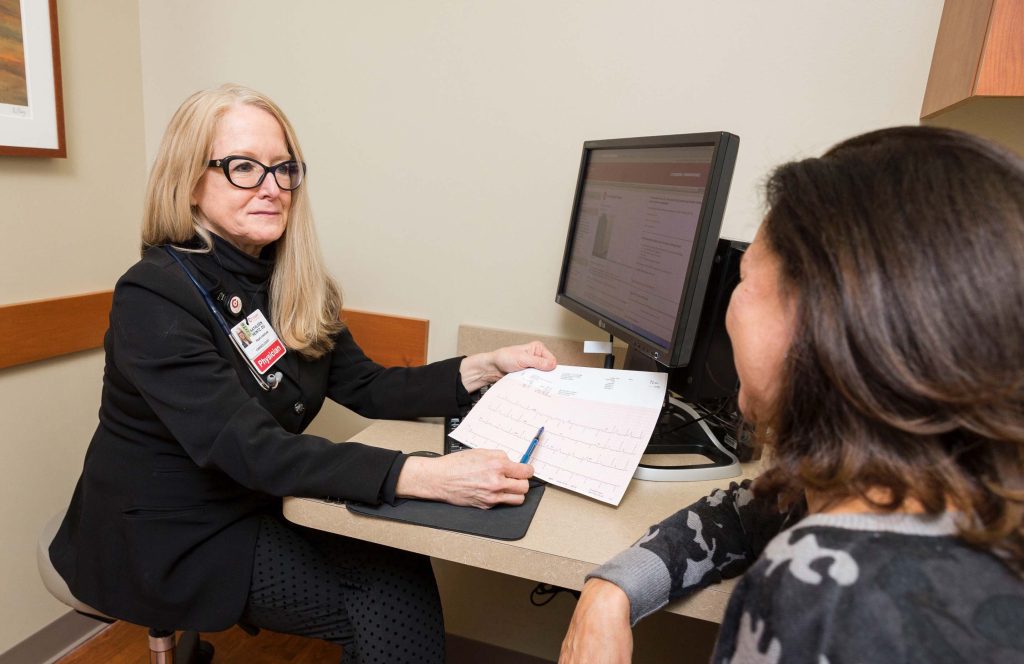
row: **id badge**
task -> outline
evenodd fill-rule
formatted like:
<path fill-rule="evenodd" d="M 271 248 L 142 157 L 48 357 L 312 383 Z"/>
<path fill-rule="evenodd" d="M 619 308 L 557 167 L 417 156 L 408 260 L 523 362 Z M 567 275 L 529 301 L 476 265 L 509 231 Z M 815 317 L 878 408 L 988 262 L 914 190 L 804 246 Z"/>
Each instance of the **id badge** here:
<path fill-rule="evenodd" d="M 286 350 L 273 329 L 260 310 L 256 310 L 231 329 L 231 333 L 238 342 L 243 351 L 261 375 L 265 373 L 284 356 Z"/>

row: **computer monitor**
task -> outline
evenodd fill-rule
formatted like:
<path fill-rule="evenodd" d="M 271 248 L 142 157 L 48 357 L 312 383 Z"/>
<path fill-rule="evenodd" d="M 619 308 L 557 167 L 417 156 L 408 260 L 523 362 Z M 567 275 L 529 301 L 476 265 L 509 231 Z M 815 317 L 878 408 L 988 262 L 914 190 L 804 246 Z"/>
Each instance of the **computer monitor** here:
<path fill-rule="evenodd" d="M 697 454 L 710 460 L 709 464 L 670 465 L 670 472 L 646 471 L 644 463 L 636 476 L 645 479 L 714 479 L 739 474 L 735 455 L 706 424 L 707 413 L 700 415 L 687 403 L 733 396 L 737 383 L 729 342 L 724 329 L 725 309 L 735 281 L 744 244 L 720 239 L 719 234 L 740 139 L 727 131 L 664 136 L 588 141 L 584 145 L 556 298 L 556 302 L 628 344 L 626 368 L 668 371 L 671 394 L 649 450 L 678 454 Z"/>

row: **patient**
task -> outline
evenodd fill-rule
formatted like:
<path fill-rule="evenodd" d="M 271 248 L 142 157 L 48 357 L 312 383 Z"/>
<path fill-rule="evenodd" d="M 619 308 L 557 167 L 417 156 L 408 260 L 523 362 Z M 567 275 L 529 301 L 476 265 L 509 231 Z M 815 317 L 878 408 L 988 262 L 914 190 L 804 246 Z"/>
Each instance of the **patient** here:
<path fill-rule="evenodd" d="M 588 578 L 562 647 L 561 663 L 630 661 L 632 648 L 631 625 L 672 601 L 726 578 L 743 575 L 728 605 L 713 659 L 714 663 L 965 662 L 1024 661 L 1024 293 L 1024 161 L 971 135 L 936 128 L 906 127 L 873 132 L 842 142 L 821 157 L 782 165 L 767 182 L 769 212 L 744 259 L 726 319 L 741 383 L 740 409 L 767 449 L 765 470 L 757 480 L 719 490 L 650 528 L 636 544 L 594 571 Z"/>

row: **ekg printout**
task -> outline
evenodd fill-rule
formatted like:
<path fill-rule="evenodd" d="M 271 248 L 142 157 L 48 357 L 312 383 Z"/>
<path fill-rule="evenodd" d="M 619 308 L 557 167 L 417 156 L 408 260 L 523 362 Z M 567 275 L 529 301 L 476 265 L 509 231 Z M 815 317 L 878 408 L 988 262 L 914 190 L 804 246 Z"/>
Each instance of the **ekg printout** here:
<path fill-rule="evenodd" d="M 531 369 L 507 375 L 490 387 L 450 436 L 470 447 L 503 450 L 514 461 L 519 461 L 539 428 L 546 428 L 530 459 L 537 477 L 550 483 L 618 506 L 646 448 L 660 412 L 667 387 L 667 374 L 559 365 L 551 373 Z"/>

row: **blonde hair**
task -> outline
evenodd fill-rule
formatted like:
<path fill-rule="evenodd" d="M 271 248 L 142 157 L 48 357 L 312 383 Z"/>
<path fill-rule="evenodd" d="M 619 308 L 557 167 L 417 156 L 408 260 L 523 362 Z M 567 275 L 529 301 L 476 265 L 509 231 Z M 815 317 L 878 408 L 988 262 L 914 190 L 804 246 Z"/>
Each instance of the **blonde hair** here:
<path fill-rule="evenodd" d="M 304 161 L 294 129 L 280 108 L 264 94 L 240 85 L 226 84 L 219 87 L 197 92 L 188 98 L 174 114 L 163 137 L 148 181 L 142 228 L 142 249 L 166 244 L 181 245 L 198 236 L 205 246 L 199 252 L 208 253 L 213 247 L 209 231 L 201 225 L 197 210 L 191 203 L 192 193 L 206 170 L 219 119 L 232 106 L 249 105 L 266 111 L 276 118 L 284 132 L 290 155 L 297 161 Z M 342 302 L 340 288 L 326 270 L 313 224 L 307 181 L 293 191 L 287 226 L 276 246 L 276 259 L 269 290 L 271 322 L 287 347 L 309 358 L 318 358 L 333 348 L 333 336 L 343 328 L 339 318 Z"/>

